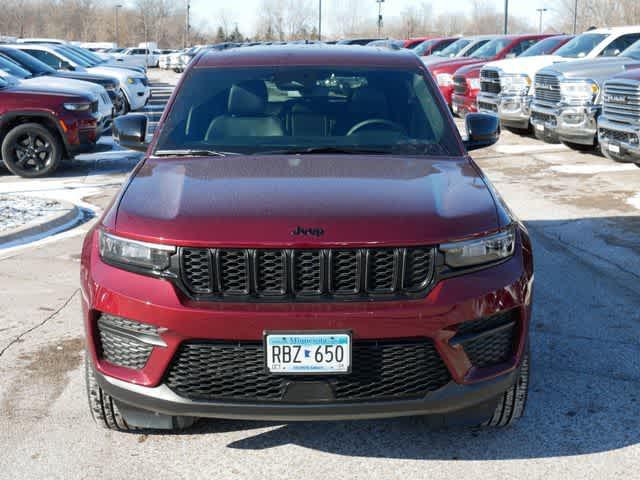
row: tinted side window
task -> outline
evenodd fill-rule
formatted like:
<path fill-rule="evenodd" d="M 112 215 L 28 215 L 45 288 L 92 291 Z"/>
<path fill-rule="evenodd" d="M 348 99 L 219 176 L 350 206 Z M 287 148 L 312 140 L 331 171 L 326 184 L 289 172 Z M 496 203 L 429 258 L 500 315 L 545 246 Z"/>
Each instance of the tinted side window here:
<path fill-rule="evenodd" d="M 621 36 L 609 44 L 600 54 L 600 56 L 616 56 L 634 43 L 640 39 L 640 33 L 634 33 Z"/>
<path fill-rule="evenodd" d="M 49 52 L 38 50 L 25 49 L 24 51 L 29 54 L 53 68 L 57 69 L 61 68 L 61 62 L 59 58 Z"/>
<path fill-rule="evenodd" d="M 539 41 L 536 39 L 530 39 L 528 40 L 524 40 L 519 43 L 512 49 L 510 53 L 514 54 L 517 56 L 519 55 L 532 46 Z"/>

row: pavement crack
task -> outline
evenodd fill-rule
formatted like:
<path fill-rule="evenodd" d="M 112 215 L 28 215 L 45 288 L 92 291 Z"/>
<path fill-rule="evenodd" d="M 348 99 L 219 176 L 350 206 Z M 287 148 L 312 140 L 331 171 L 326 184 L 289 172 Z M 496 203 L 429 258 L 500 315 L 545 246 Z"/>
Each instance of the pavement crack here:
<path fill-rule="evenodd" d="M 29 328 L 21 333 L 0 350 L 0 358 L 14 345 L 19 342 L 23 338 L 30 333 L 42 327 L 49 321 L 54 318 L 65 308 L 66 308 L 76 295 L 80 292 L 80 288 L 77 288 L 65 301 L 62 305 L 43 320 L 37 324 Z"/>

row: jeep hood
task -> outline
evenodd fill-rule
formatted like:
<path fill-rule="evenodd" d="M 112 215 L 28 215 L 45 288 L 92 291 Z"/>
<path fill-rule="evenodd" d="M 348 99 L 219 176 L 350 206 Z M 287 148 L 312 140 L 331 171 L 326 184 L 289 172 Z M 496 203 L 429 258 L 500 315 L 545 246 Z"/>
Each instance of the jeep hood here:
<path fill-rule="evenodd" d="M 85 95 L 89 92 L 95 95 L 99 95 L 104 91 L 103 87 L 97 84 L 78 80 L 61 78 L 50 76 L 41 76 L 22 80 L 25 86 L 46 89 L 61 92 L 69 92 L 78 95 Z"/>
<path fill-rule="evenodd" d="M 335 155 L 241 156 L 167 159 L 151 158 L 145 161 L 127 186 L 118 205 L 114 225 L 112 211 L 104 223 L 118 233 L 140 239 L 187 245 L 253 246 L 258 245 L 336 245 L 345 244 L 372 245 L 378 244 L 397 245 L 432 244 L 465 237 L 498 228 L 496 204 L 483 179 L 466 159 L 432 159 L 369 155 L 359 156 Z M 296 227 L 321 228 L 326 232 L 321 238 L 291 236 Z"/>

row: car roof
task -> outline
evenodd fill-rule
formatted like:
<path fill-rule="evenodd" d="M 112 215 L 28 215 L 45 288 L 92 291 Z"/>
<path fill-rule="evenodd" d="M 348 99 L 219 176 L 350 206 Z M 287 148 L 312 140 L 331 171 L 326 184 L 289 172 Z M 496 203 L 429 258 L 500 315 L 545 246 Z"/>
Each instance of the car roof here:
<path fill-rule="evenodd" d="M 257 46 L 219 51 L 205 50 L 197 59 L 194 68 L 213 67 L 240 67 L 286 65 L 309 66 L 330 66 L 342 65 L 369 66 L 410 67 L 423 66 L 415 54 L 408 50 L 393 50 L 383 47 L 368 47 L 341 45 L 311 44 L 305 45 Z"/>
<path fill-rule="evenodd" d="M 603 28 L 599 28 L 583 32 L 581 33 L 614 34 L 620 34 L 627 33 L 640 32 L 640 25 L 628 25 L 630 26 L 613 27 Z"/>

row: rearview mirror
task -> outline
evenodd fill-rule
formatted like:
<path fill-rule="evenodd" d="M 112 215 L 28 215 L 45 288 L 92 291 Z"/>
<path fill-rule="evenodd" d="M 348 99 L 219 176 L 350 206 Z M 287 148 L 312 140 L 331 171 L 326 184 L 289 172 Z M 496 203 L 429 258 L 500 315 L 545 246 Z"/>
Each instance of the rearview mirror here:
<path fill-rule="evenodd" d="M 129 114 L 115 119 L 113 123 L 113 139 L 121 146 L 128 149 L 139 151 L 145 151 L 149 145 L 146 142 L 147 121 L 147 116 L 143 114 Z"/>
<path fill-rule="evenodd" d="M 499 140 L 500 132 L 500 123 L 499 119 L 496 115 L 484 113 L 468 113 L 465 118 L 465 124 L 467 132 L 467 139 L 463 142 L 467 151 L 488 147 L 494 144 Z"/>

